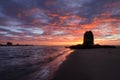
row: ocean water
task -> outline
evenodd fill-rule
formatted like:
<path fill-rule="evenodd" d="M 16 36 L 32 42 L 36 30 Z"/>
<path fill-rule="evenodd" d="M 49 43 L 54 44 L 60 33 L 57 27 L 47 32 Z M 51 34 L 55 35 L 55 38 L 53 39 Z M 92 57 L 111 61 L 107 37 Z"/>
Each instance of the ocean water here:
<path fill-rule="evenodd" d="M 54 74 L 54 73 L 58 68 L 62 62 L 66 59 L 66 56 L 70 54 L 73 51 L 68 49 L 67 49 L 63 47 L 53 46 L 55 47 L 47 46 L 1 46 L 0 49 L 0 80 L 50 80 Z"/>

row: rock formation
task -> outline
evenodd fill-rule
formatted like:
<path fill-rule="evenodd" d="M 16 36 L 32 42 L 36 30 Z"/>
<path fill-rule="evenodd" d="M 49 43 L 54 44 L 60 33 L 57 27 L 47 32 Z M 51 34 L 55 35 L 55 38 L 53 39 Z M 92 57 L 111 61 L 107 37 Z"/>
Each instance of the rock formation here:
<path fill-rule="evenodd" d="M 93 31 L 86 31 L 84 35 L 83 47 L 84 46 L 89 47 L 92 47 L 94 44 L 94 36 L 92 32 Z"/>
<path fill-rule="evenodd" d="M 86 49 L 99 48 L 117 48 L 115 46 L 105 45 L 98 45 L 100 44 L 95 45 L 94 42 L 94 36 L 92 32 L 93 31 L 86 31 L 84 35 L 83 44 L 82 45 L 80 44 L 67 47 L 67 48 L 74 49 Z"/>

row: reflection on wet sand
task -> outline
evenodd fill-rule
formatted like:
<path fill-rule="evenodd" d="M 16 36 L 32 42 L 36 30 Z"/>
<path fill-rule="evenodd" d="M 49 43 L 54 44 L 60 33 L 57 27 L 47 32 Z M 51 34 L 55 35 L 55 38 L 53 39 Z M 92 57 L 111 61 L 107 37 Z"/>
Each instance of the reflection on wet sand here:
<path fill-rule="evenodd" d="M 48 63 L 41 66 L 40 67 L 39 69 L 38 69 L 34 72 L 27 76 L 26 76 L 19 80 L 50 80 L 53 76 L 55 72 L 58 68 L 60 65 L 60 63 L 61 65 L 64 60 L 65 62 L 66 56 L 68 56 L 71 52 L 72 54 L 73 50 L 70 50 L 68 49 L 64 51 L 60 51 L 66 53 L 58 57 L 52 61 Z"/>
<path fill-rule="evenodd" d="M 75 50 L 68 50 L 70 51 L 66 51 L 64 55 L 62 55 L 55 60 L 49 63 L 51 71 L 50 72 L 50 79 L 53 77 L 54 73 L 62 63 L 62 62 L 66 60 L 66 57 L 74 51 Z"/>
<path fill-rule="evenodd" d="M 63 61 L 67 58 L 65 57 L 68 56 L 71 52 L 72 54 L 73 50 L 68 50 L 70 49 L 64 51 L 64 53 L 66 53 L 58 57 L 52 61 L 48 63 L 41 66 L 41 68 L 40 68 L 36 71 L 35 72 L 30 74 L 30 75 L 23 77 L 25 78 L 19 79 L 22 80 L 50 80 L 53 76 L 55 72 Z"/>

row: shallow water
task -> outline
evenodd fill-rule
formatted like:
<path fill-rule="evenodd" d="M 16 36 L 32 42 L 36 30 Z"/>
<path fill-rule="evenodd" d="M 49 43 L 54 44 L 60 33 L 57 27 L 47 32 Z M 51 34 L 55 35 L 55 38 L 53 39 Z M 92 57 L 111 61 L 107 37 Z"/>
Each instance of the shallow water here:
<path fill-rule="evenodd" d="M 1 47 L 0 48 L 0 80 L 48 80 L 52 77 L 54 73 L 62 62 L 64 61 L 66 56 L 70 53 L 72 52 L 72 51 L 63 47 L 52 47 L 48 46 L 50 47 L 42 46 L 3 46 Z"/>

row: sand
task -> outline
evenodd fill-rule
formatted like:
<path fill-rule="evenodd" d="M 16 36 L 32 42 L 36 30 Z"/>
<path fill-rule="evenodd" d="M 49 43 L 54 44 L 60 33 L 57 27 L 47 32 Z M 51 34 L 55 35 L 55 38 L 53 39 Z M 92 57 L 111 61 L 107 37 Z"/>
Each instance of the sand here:
<path fill-rule="evenodd" d="M 103 49 L 105 48 L 93 49 L 80 49 L 76 50 L 68 56 L 67 57 L 67 58 L 62 64 L 56 72 L 52 80 L 120 80 L 120 49 L 119 47 L 117 48 L 109 48 Z"/>

